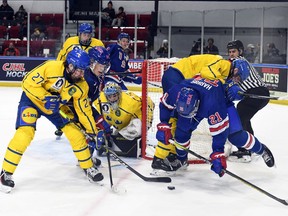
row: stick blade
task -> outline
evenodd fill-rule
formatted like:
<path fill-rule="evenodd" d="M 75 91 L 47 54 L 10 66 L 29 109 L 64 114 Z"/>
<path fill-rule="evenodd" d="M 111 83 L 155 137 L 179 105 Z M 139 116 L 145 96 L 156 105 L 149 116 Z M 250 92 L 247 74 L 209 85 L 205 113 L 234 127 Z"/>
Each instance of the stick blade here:
<path fill-rule="evenodd" d="M 151 182 L 155 182 L 168 183 L 172 182 L 171 178 L 169 177 L 147 177 L 146 176 L 145 181 Z"/>

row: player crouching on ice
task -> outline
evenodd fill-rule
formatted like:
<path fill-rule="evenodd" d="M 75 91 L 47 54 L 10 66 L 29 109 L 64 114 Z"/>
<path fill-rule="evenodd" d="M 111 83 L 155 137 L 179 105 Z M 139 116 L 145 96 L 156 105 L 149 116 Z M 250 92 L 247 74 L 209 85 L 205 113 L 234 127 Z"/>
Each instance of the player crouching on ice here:
<path fill-rule="evenodd" d="M 226 169 L 226 158 L 224 154 L 224 145 L 227 138 L 233 145 L 247 149 L 261 156 L 268 167 L 274 167 L 274 158 L 270 150 L 255 137 L 251 134 L 243 130 L 238 114 L 234 105 L 230 100 L 235 99 L 235 95 L 239 91 L 239 87 L 231 80 L 245 79 L 242 69 L 245 71 L 245 65 L 237 66 L 236 70 L 232 69 L 234 71 L 229 84 L 223 84 L 218 80 L 213 80 L 203 79 L 199 76 L 192 79 L 185 80 L 168 90 L 160 100 L 160 122 L 157 126 L 157 130 L 156 137 L 159 142 L 156 149 L 152 165 L 155 175 L 159 171 L 175 171 L 182 167 L 187 167 L 187 152 L 181 148 L 176 148 L 176 160 L 171 160 L 171 157 L 167 157 L 170 152 L 175 152 L 175 146 L 169 143 L 169 140 L 173 138 L 178 144 L 186 148 L 190 147 L 190 138 L 193 143 L 193 133 L 202 119 L 207 118 L 212 138 L 212 152 L 210 156 L 212 164 L 211 169 L 221 177 L 224 173 L 223 169 Z M 177 121 L 173 120 L 172 116 L 176 117 Z"/>
<path fill-rule="evenodd" d="M 140 144 L 142 120 L 142 98 L 131 92 L 127 91 L 124 92 L 118 84 L 114 82 L 109 82 L 105 84 L 104 90 L 100 94 L 100 101 L 99 99 L 95 101 L 94 106 L 100 114 L 102 112 L 103 116 L 105 120 L 109 125 L 113 126 L 114 131 L 112 135 L 107 134 L 108 136 L 108 141 L 111 141 L 110 144 L 113 149 L 118 155 L 130 157 L 140 157 Z M 148 96 L 148 128 L 150 128 L 152 124 L 154 107 L 156 106 Z M 104 152 L 101 148 L 98 152 L 100 155 Z M 101 102 L 101 111 L 100 108 L 99 102 Z"/>

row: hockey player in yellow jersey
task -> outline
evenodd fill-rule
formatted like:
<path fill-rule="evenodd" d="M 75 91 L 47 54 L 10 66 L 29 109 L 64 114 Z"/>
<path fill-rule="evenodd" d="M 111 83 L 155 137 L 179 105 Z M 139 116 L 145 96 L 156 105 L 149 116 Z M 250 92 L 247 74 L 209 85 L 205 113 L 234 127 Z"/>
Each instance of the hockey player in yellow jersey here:
<path fill-rule="evenodd" d="M 94 182 L 103 180 L 103 176 L 94 165 L 91 159 L 91 155 L 86 142 L 86 138 L 80 130 L 72 123 L 66 119 L 61 117 L 59 110 L 66 106 L 66 104 L 71 102 L 78 115 L 80 122 L 89 134 L 96 136 L 97 132 L 96 125 L 92 114 L 92 110 L 88 100 L 88 85 L 84 79 L 84 71 L 90 64 L 90 59 L 87 53 L 80 49 L 75 49 L 68 53 L 67 58 L 65 62 L 52 60 L 47 61 L 30 71 L 23 79 L 22 86 L 23 90 L 19 104 L 16 125 L 16 131 L 7 148 L 3 163 L 1 174 L 1 180 L 0 189 L 5 192 L 10 192 L 15 185 L 12 176 L 21 160 L 22 156 L 34 137 L 37 121 L 41 116 L 45 117 L 58 128 L 61 128 L 70 143 L 74 153 L 79 162 L 80 167 L 82 168 L 90 181 Z"/>
<path fill-rule="evenodd" d="M 132 92 L 126 91 L 122 91 L 121 87 L 117 83 L 113 82 L 108 82 L 105 86 L 103 90 L 100 95 L 101 107 L 104 118 L 110 126 L 111 125 L 117 131 L 113 133 L 112 137 L 115 145 L 122 150 L 122 156 L 125 150 L 130 151 L 136 144 L 136 140 L 141 137 L 142 115 L 142 98 L 138 96 Z M 148 112 L 147 125 L 149 129 L 152 123 L 153 117 L 153 113 L 155 105 L 152 100 L 148 97 Z M 97 108 L 100 114 L 101 112 L 98 98 L 93 105 Z M 129 156 L 136 157 L 140 155 L 135 155 L 130 152 L 131 154 L 124 156 Z M 124 142 L 118 142 L 119 140 Z M 119 136 L 116 134 L 120 134 Z"/>
<path fill-rule="evenodd" d="M 88 53 L 88 50 L 93 47 L 97 46 L 101 46 L 104 47 L 104 45 L 102 41 L 95 38 L 92 38 L 92 26 L 88 23 L 82 23 L 79 27 L 79 36 L 74 36 L 67 39 L 64 44 L 57 57 L 57 60 L 65 61 L 67 54 L 70 51 L 76 47 L 78 47 Z"/>
<path fill-rule="evenodd" d="M 194 55 L 181 59 L 166 70 L 163 75 L 162 79 L 162 83 L 163 91 L 167 92 L 173 85 L 178 84 L 185 79 L 189 79 L 200 73 L 203 78 L 212 79 L 210 80 L 220 79 L 224 84 L 224 80 L 228 77 L 231 69 L 231 61 L 223 59 L 223 57 L 219 55 L 205 54 L 203 55 Z"/>

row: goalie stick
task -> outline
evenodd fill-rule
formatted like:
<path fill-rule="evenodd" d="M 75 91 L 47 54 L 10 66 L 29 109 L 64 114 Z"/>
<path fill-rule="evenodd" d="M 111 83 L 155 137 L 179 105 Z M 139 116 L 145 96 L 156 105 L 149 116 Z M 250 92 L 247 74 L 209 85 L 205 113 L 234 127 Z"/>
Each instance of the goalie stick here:
<path fill-rule="evenodd" d="M 248 181 L 235 174 L 231 172 L 226 169 L 223 169 L 224 172 L 232 177 L 237 179 L 249 186 L 255 189 L 273 199 L 285 205 L 288 205 L 288 200 L 281 199 L 264 190 Z M 189 153 L 202 160 L 206 163 L 211 165 L 212 164 L 211 161 L 204 157 L 189 149 L 179 144 L 173 140 L 170 139 L 169 142 L 179 148 L 181 148 Z"/>
<path fill-rule="evenodd" d="M 112 150 L 108 147 L 103 147 L 108 151 L 109 151 L 112 156 L 121 164 L 123 165 L 129 170 L 143 180 L 147 182 L 154 182 L 169 183 L 172 181 L 170 177 L 148 177 L 144 176 L 129 165 L 124 161 Z M 59 111 L 62 117 L 68 120 L 69 120 L 69 122 L 74 124 L 77 128 L 81 130 L 81 131 L 84 135 L 89 137 L 93 139 L 94 139 L 91 135 L 87 134 L 79 125 L 69 119 L 69 118 L 65 113 L 60 110 L 61 111 Z"/>
<path fill-rule="evenodd" d="M 252 94 L 246 93 L 239 91 L 238 94 L 243 96 L 257 99 L 264 99 L 279 100 L 287 100 L 288 98 L 288 96 L 279 96 L 281 97 L 273 96 L 265 96 Z"/>

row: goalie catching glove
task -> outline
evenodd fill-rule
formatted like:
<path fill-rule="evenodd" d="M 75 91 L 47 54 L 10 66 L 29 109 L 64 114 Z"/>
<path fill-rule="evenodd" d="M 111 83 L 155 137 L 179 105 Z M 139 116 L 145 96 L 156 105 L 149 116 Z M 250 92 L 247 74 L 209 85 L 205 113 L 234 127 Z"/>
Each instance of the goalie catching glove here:
<path fill-rule="evenodd" d="M 218 174 L 221 178 L 225 173 L 225 170 L 227 167 L 225 154 L 222 152 L 215 152 L 210 155 L 212 166 L 211 165 L 211 170 Z"/>
<path fill-rule="evenodd" d="M 171 125 L 166 123 L 159 123 L 157 126 L 157 128 L 156 139 L 161 142 L 167 145 L 170 144 L 169 140 L 172 139 L 171 129 Z"/>

